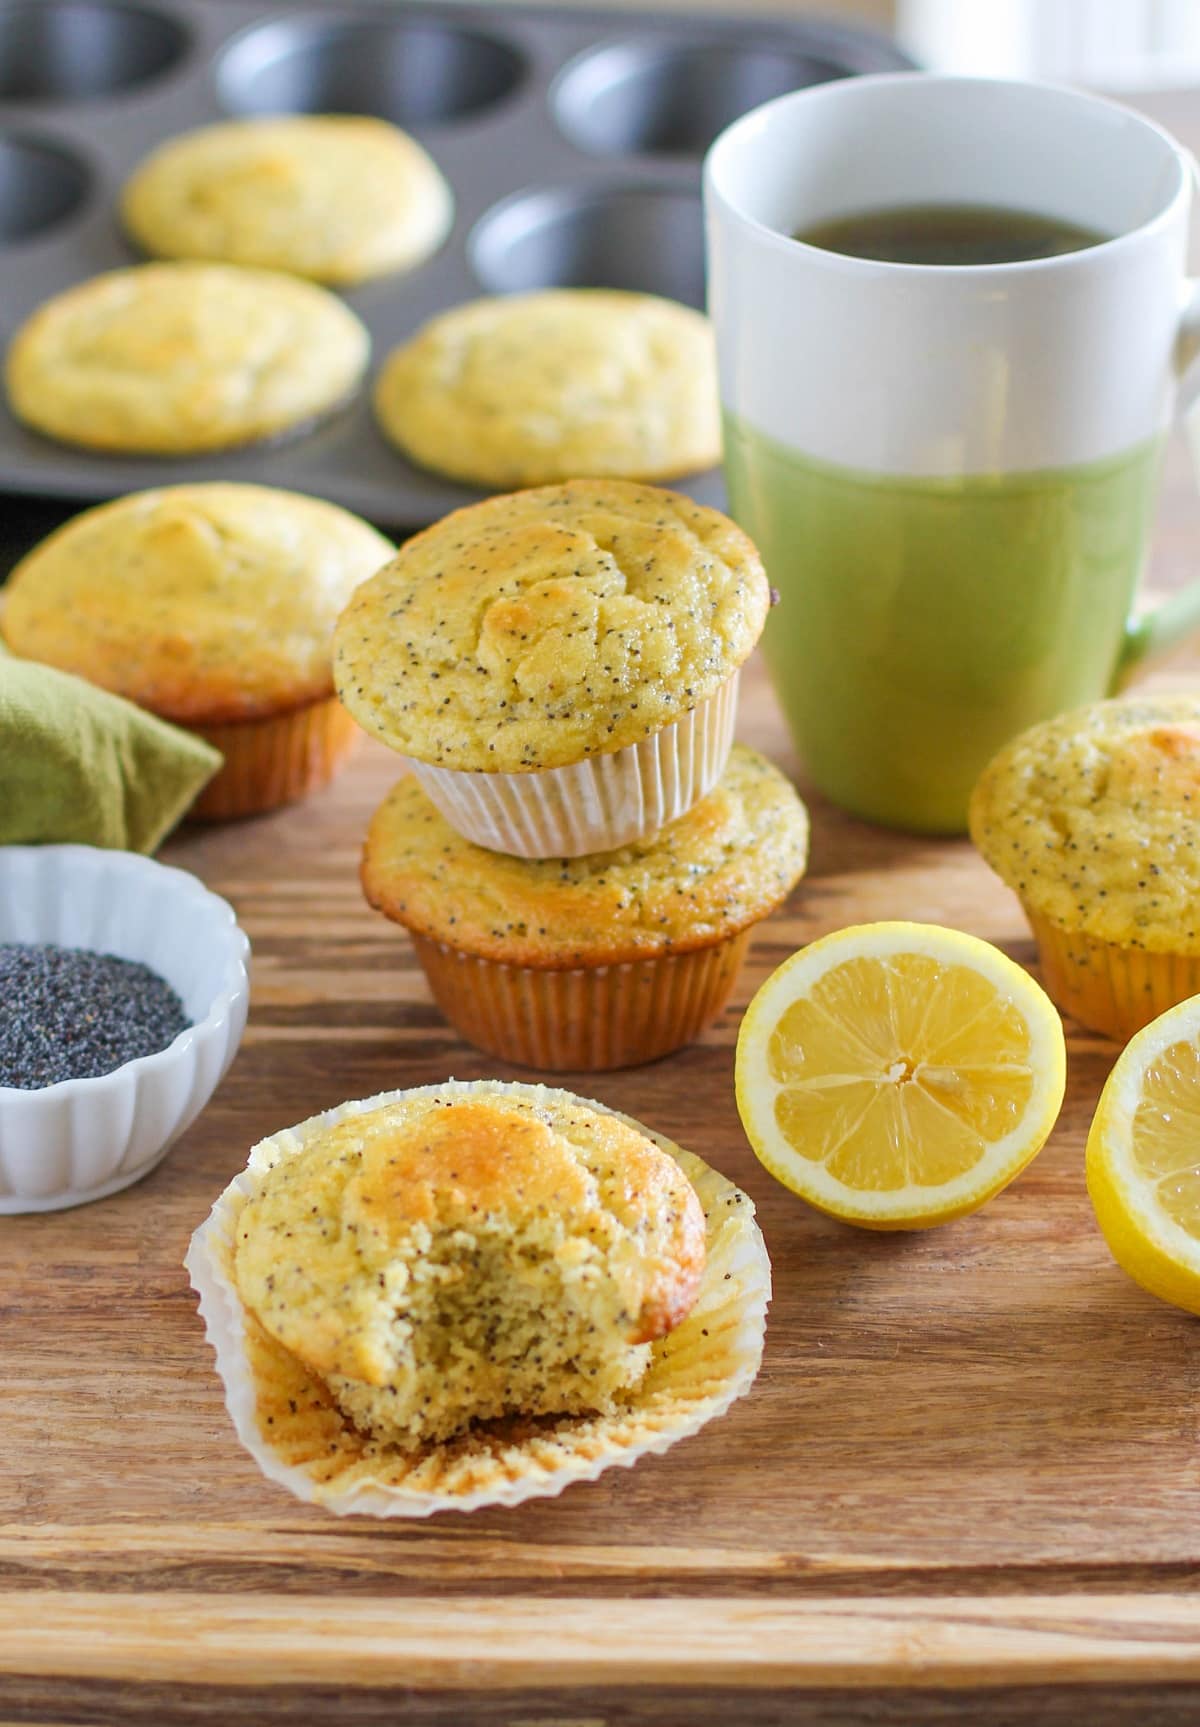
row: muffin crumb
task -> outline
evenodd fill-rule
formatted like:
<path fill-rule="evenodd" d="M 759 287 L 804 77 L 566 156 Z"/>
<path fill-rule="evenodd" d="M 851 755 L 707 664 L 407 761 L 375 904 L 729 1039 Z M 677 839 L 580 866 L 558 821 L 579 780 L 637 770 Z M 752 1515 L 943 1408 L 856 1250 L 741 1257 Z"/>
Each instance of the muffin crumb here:
<path fill-rule="evenodd" d="M 244 1210 L 233 1270 L 243 1299 L 272 1337 L 321 1377 L 341 1410 L 360 1431 L 406 1449 L 447 1441 L 476 1423 L 506 1416 L 612 1411 L 639 1384 L 649 1362 L 649 1344 L 681 1323 L 694 1302 L 704 1266 L 704 1217 L 694 1192 L 674 1161 L 629 1125 L 586 1109 L 538 1106 L 516 1095 L 439 1099 L 425 1095 L 342 1121 L 269 1169 Z M 281 1241 L 295 1237 L 297 1249 L 282 1252 Z"/>

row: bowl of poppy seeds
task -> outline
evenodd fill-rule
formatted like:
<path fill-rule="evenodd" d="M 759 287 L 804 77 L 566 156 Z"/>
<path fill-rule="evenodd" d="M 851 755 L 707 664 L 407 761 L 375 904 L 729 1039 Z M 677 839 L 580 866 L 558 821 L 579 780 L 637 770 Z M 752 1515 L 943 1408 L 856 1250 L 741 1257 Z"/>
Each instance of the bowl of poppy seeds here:
<path fill-rule="evenodd" d="M 191 875 L 131 853 L 81 846 L 0 847 L 0 1214 L 55 1209 L 114 1194 L 152 1169 L 205 1106 L 236 1054 L 248 1007 L 247 941 L 230 906 Z"/>

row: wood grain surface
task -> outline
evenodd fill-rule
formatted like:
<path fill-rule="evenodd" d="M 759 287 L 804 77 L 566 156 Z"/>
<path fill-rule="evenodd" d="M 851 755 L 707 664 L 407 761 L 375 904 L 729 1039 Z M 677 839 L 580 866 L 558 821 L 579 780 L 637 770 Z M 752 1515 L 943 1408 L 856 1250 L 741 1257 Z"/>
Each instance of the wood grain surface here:
<path fill-rule="evenodd" d="M 811 870 L 783 913 L 761 928 L 730 1009 L 698 1045 L 648 1069 L 563 1081 L 653 1124 L 728 1173 L 755 1198 L 776 1271 L 765 1363 L 751 1397 L 669 1454 L 516 1510 L 393 1523 L 339 1519 L 300 1504 L 264 1480 L 236 1442 L 181 1261 L 189 1235 L 259 1137 L 346 1098 L 454 1077 L 522 1077 L 461 1044 L 438 1015 L 405 938 L 364 907 L 355 871 L 365 820 L 398 771 L 386 752 L 365 742 L 337 784 L 304 806 L 257 821 L 181 834 L 163 852 L 232 900 L 253 944 L 253 1011 L 239 1060 L 209 1108 L 156 1173 L 121 1196 L 68 1213 L 0 1220 L 0 1723 L 311 1723 L 575 1727 L 920 1723 L 1181 1724 L 1200 1720 L 1200 1329 L 1139 1290 L 1110 1261 L 1085 1198 L 1083 1138 L 1115 1048 L 1070 1026 L 1068 1095 L 1058 1129 L 1027 1173 L 977 1216 L 914 1237 L 867 1235 L 821 1217 L 773 1183 L 749 1153 L 732 1100 L 733 1044 L 741 1011 L 766 973 L 803 942 L 852 921 L 895 916 L 949 922 L 996 942 L 1026 966 L 1035 956 L 1015 902 L 966 845 L 885 833 L 847 819 L 814 797 Z M 1152 576 L 1169 589 L 1200 568 L 1200 507 L 1179 441 L 1172 448 Z M 740 731 L 803 782 L 760 669 L 750 675 Z M 33 518 L 9 516 L 0 532 L 15 551 Z"/>
<path fill-rule="evenodd" d="M 953 922 L 1034 963 L 1016 904 L 967 846 L 873 831 L 815 800 L 812 869 L 785 911 L 761 929 L 731 1008 L 700 1044 L 650 1068 L 567 1082 L 661 1128 L 742 1182 L 756 1200 L 777 1273 L 764 1370 L 750 1398 L 668 1455 L 524 1508 L 407 1524 L 333 1519 L 265 1482 L 235 1440 L 180 1259 L 191 1231 L 257 1138 L 345 1098 L 448 1077 L 517 1076 L 460 1043 L 437 1014 L 404 936 L 365 908 L 355 876 L 361 832 L 399 764 L 366 742 L 336 785 L 304 806 L 251 823 L 183 833 L 164 852 L 232 900 L 253 942 L 253 1010 L 242 1053 L 213 1103 L 160 1169 L 124 1195 L 69 1213 L 0 1220 L 4 1371 L 0 1410 L 0 1719 L 16 1721 L 287 1719 L 543 1722 L 884 1720 L 914 1686 L 924 1720 L 952 1719 L 935 1699 L 952 1693 L 977 1721 L 1017 1719 L 1072 1693 L 1090 1720 L 1183 1721 L 1200 1706 L 1200 1500 L 1196 1323 L 1138 1291 L 1111 1263 L 1086 1203 L 1081 1155 L 1087 1124 L 1114 1049 L 1073 1031 L 1067 1103 L 1054 1137 L 1026 1175 L 976 1217 L 911 1238 L 867 1235 L 822 1218 L 774 1184 L 749 1154 L 733 1104 L 731 1055 L 741 1009 L 768 971 L 802 942 L 853 920 L 899 916 Z M 761 670 L 751 674 L 740 732 L 797 772 Z"/>

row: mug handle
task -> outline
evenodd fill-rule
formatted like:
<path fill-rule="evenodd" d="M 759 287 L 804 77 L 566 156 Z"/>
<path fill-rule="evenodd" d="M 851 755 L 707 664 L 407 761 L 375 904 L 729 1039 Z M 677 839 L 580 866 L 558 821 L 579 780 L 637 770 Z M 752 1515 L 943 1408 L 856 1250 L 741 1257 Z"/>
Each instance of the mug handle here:
<path fill-rule="evenodd" d="M 1200 631 L 1200 579 L 1196 579 L 1153 610 L 1128 621 L 1110 692 L 1119 692 L 1135 676 L 1165 657 L 1189 636 Z M 1174 359 L 1175 372 L 1181 378 L 1200 353 L 1200 282 L 1199 278 L 1187 281 L 1182 307 Z M 1193 159 L 1193 174 L 1200 187 L 1200 174 Z"/>

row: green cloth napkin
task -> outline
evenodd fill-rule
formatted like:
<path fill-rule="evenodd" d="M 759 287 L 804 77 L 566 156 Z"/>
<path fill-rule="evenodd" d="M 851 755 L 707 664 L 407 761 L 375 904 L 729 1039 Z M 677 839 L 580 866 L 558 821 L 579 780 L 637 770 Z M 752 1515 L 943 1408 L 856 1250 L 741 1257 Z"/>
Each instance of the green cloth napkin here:
<path fill-rule="evenodd" d="M 152 853 L 223 762 L 220 753 L 199 738 L 153 716 L 129 702 L 59 670 L 14 656 L 0 644 L 0 844 L 75 842 Z"/>

